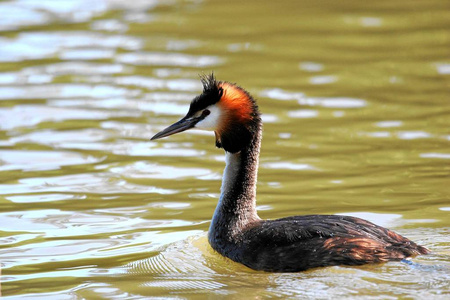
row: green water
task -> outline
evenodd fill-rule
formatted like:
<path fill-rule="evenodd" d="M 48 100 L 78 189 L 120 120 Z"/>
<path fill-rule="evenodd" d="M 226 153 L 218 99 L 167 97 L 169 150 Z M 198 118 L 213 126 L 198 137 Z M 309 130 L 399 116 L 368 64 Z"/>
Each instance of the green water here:
<path fill-rule="evenodd" d="M 269 297 L 299 298 L 448 299 L 450 282 L 450 1 L 415 1 L 185 1 L 116 1 L 112 0 L 0 1 L 0 255 L 2 296 L 6 299 L 136 299 L 154 296 L 170 299 L 261 299 Z M 218 197 L 224 163 L 223 151 L 214 147 L 214 135 L 193 131 L 150 143 L 149 138 L 185 114 L 191 99 L 201 91 L 198 74 L 214 71 L 219 80 L 237 82 L 256 97 L 265 120 L 258 186 L 258 210 L 262 218 L 277 218 L 297 214 L 344 214 L 362 217 L 392 229 L 433 250 L 431 255 L 413 258 L 414 266 L 399 262 L 359 267 L 332 267 L 294 274 L 273 274 L 253 271 L 216 255 L 205 238 Z"/>

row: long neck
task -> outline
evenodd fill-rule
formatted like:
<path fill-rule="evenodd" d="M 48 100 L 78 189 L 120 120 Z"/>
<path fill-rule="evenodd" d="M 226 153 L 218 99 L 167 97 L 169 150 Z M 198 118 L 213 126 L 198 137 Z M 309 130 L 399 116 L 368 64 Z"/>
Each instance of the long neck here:
<path fill-rule="evenodd" d="M 238 153 L 232 153 L 226 152 L 226 166 L 224 172 L 221 190 L 221 195 L 212 220 L 209 233 L 210 241 L 217 239 L 235 239 L 245 226 L 259 220 L 256 209 L 256 187 L 261 139 L 261 130 L 258 130 L 254 135 L 249 145 Z"/>

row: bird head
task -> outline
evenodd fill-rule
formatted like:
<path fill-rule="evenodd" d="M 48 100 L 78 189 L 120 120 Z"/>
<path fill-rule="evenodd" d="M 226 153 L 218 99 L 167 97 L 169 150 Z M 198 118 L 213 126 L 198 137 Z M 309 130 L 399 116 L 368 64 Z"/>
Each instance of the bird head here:
<path fill-rule="evenodd" d="M 235 84 L 223 81 L 217 81 L 212 73 L 211 75 L 202 77 L 203 92 L 192 100 L 188 111 L 185 117 L 153 136 L 150 140 L 154 140 L 165 137 L 191 129 L 198 129 L 211 131 L 215 131 L 216 142 L 216 146 L 223 149 L 228 152 L 237 153 L 246 147 L 251 141 L 253 136 L 260 130 L 261 122 L 259 111 L 255 101 L 250 94 L 240 87 Z"/>

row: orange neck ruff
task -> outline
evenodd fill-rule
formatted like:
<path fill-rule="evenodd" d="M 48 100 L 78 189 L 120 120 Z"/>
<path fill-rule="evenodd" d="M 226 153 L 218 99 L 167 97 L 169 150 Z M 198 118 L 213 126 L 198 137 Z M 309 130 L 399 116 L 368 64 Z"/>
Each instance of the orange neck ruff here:
<path fill-rule="evenodd" d="M 253 106 L 251 101 L 247 93 L 240 88 L 236 86 L 226 82 L 220 84 L 220 86 L 223 90 L 223 94 L 218 104 L 222 108 L 225 113 L 225 115 L 241 123 L 247 123 L 252 117 Z M 223 125 L 227 126 L 227 121 Z"/>

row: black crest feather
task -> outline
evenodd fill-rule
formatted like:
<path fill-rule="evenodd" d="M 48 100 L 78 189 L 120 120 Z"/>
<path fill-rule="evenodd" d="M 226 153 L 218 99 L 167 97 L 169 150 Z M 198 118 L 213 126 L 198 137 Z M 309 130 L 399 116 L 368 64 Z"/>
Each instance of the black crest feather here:
<path fill-rule="evenodd" d="M 192 100 L 189 111 L 187 117 L 192 115 L 199 111 L 204 109 L 209 106 L 215 104 L 219 101 L 223 94 L 223 89 L 218 85 L 221 83 L 216 80 L 213 73 L 207 75 L 202 75 L 200 76 L 203 87 L 203 93 Z"/>
<path fill-rule="evenodd" d="M 203 85 L 203 92 L 208 92 L 215 91 L 218 87 L 218 83 L 213 73 L 206 75 L 200 75 L 201 81 Z"/>

